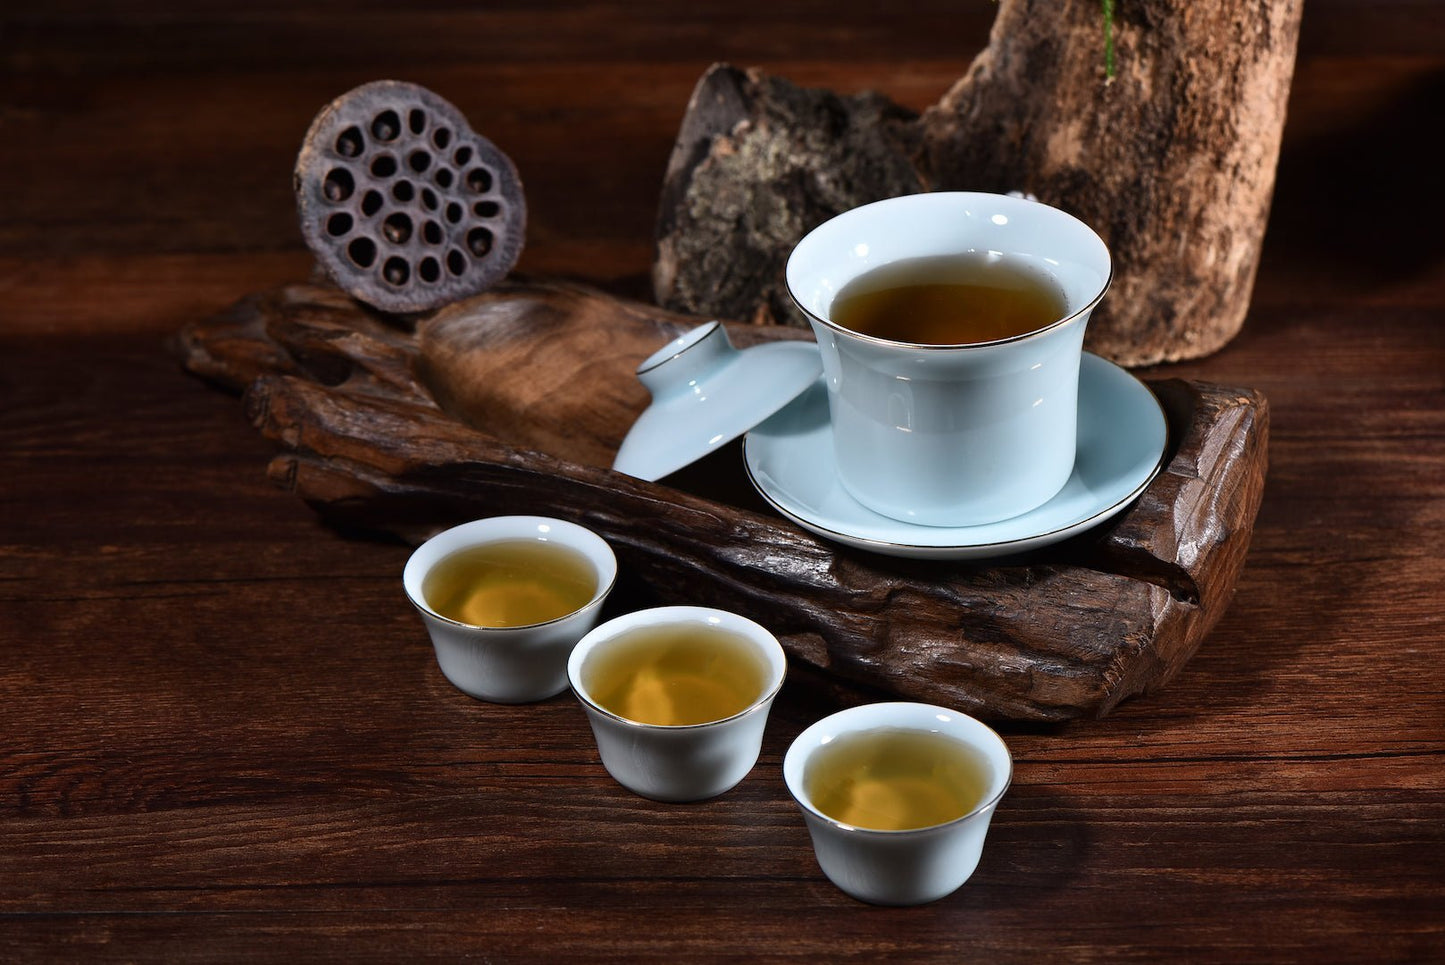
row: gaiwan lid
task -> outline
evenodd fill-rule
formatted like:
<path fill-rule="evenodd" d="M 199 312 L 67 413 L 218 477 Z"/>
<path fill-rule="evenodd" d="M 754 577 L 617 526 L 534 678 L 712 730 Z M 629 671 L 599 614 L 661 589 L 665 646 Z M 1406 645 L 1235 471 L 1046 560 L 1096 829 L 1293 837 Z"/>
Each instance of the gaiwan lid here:
<path fill-rule="evenodd" d="M 657 351 L 637 368 L 637 377 L 654 397 L 652 403 L 637 419 L 618 450 L 612 469 L 644 480 L 653 481 L 681 469 L 748 431 L 803 392 L 821 375 L 821 361 L 817 345 L 810 341 L 778 341 L 738 350 L 731 343 L 723 325 L 715 320 L 691 329 Z"/>

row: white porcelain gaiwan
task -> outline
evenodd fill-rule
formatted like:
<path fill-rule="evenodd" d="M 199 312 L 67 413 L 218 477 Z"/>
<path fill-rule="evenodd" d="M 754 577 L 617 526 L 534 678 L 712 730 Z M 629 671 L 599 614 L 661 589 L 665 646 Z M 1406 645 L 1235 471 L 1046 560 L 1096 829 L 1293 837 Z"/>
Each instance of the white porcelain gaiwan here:
<path fill-rule="evenodd" d="M 1062 210 L 1020 198 L 973 192 L 933 192 L 889 198 L 849 210 L 812 229 L 795 247 L 785 268 L 789 292 L 815 331 L 825 372 L 837 478 L 854 499 L 873 512 L 905 523 L 941 527 L 989 525 L 1033 511 L 1057 495 L 1073 473 L 1077 447 L 1078 389 L 1085 325 L 1110 285 L 1113 265 L 1106 245 L 1092 228 Z M 855 281 L 884 265 L 964 255 L 1011 263 L 1063 299 L 1063 316 L 1028 333 L 993 340 L 944 344 L 902 342 L 853 331 L 834 320 L 837 295 Z"/>
<path fill-rule="evenodd" d="M 771 342 L 738 351 L 732 344 L 722 323 L 714 321 L 695 327 L 662 347 L 639 366 L 636 375 L 654 399 L 633 425 L 615 457 L 612 469 L 651 482 L 689 465 L 757 425 L 806 390 L 823 371 L 817 344 L 799 341 Z"/>

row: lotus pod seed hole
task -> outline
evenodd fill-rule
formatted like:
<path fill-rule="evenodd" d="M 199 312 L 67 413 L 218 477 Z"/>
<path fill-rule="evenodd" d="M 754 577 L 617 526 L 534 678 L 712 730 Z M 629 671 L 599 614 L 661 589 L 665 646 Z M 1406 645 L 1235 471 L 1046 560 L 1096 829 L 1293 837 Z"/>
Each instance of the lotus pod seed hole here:
<path fill-rule="evenodd" d="M 442 228 L 436 221 L 429 220 L 424 223 L 422 230 L 423 239 L 429 244 L 434 245 L 440 245 L 444 239 Z"/>
<path fill-rule="evenodd" d="M 408 203 L 412 201 L 415 196 L 415 189 L 413 183 L 407 180 L 403 179 L 396 182 L 393 186 L 392 191 L 392 195 L 395 200 L 400 203 Z"/>
<path fill-rule="evenodd" d="M 448 254 L 446 259 L 447 267 L 451 274 L 461 276 L 466 270 L 467 265 L 465 256 L 460 249 L 452 249 Z"/>
<path fill-rule="evenodd" d="M 464 210 L 461 204 L 454 201 L 448 203 L 445 213 L 446 220 L 453 225 L 460 223 L 464 214 Z"/>
<path fill-rule="evenodd" d="M 371 125 L 371 132 L 379 141 L 388 142 L 393 140 L 401 133 L 401 121 L 396 111 L 388 109 L 376 115 Z"/>
<path fill-rule="evenodd" d="M 370 167 L 371 174 L 378 178 L 389 178 L 397 172 L 398 166 L 396 159 L 389 154 L 379 154 L 373 160 Z"/>
<path fill-rule="evenodd" d="M 413 231 L 413 224 L 409 216 L 402 212 L 395 212 L 387 217 L 383 223 L 382 230 L 388 241 L 395 245 L 403 245 L 409 240 Z"/>
<path fill-rule="evenodd" d="M 493 233 L 485 227 L 475 227 L 466 236 L 467 245 L 474 257 L 480 259 L 486 257 L 492 249 L 493 241 Z"/>
<path fill-rule="evenodd" d="M 478 167 L 468 172 L 466 176 L 466 182 L 469 189 L 476 193 L 482 194 L 488 192 L 491 188 L 494 180 L 491 172 L 484 168 Z"/>
<path fill-rule="evenodd" d="M 355 183 L 351 173 L 343 168 L 337 168 L 329 171 L 323 182 L 323 193 L 326 199 L 334 203 L 344 202 L 351 196 L 355 188 Z"/>
<path fill-rule="evenodd" d="M 433 132 L 432 139 L 433 143 L 438 150 L 445 150 L 451 140 L 451 131 L 445 127 L 440 127 Z"/>
<path fill-rule="evenodd" d="M 352 216 L 345 212 L 337 212 L 329 217 L 326 223 L 326 230 L 332 237 L 340 237 L 349 233 L 354 224 Z"/>
<path fill-rule="evenodd" d="M 434 180 L 438 186 L 445 190 L 451 187 L 454 177 L 452 172 L 449 168 L 442 167 L 437 170 L 434 176 Z"/>
<path fill-rule="evenodd" d="M 381 208 L 383 204 L 383 197 L 380 191 L 373 189 L 367 191 L 363 197 L 361 204 L 361 209 L 364 215 L 368 217 L 375 215 Z"/>
<path fill-rule="evenodd" d="M 353 240 L 347 247 L 348 256 L 358 267 L 367 268 L 373 264 L 377 253 L 375 243 L 368 238 L 361 237 Z"/>
<path fill-rule="evenodd" d="M 399 287 L 406 284 L 410 275 L 410 267 L 405 260 L 397 256 L 393 256 L 384 263 L 382 271 L 383 278 L 392 285 Z"/>
<path fill-rule="evenodd" d="M 415 135 L 421 135 L 425 129 L 427 120 L 425 112 L 420 109 L 414 108 L 409 113 L 408 121 L 411 132 Z"/>
<path fill-rule="evenodd" d="M 436 211 L 439 205 L 437 196 L 431 188 L 424 186 L 421 190 L 421 200 L 424 207 L 429 211 Z"/>
<path fill-rule="evenodd" d="M 364 138 L 359 128 L 353 125 L 345 129 L 339 134 L 335 143 L 335 151 L 343 157 L 352 158 L 360 156 L 364 149 Z"/>
<path fill-rule="evenodd" d="M 473 152 L 471 146 L 463 145 L 458 148 L 453 157 L 454 164 L 458 167 L 465 167 L 472 158 Z"/>
<path fill-rule="evenodd" d="M 425 171 L 431 163 L 431 154 L 424 150 L 416 150 L 409 155 L 408 159 L 408 163 L 411 169 L 419 174 Z"/>
<path fill-rule="evenodd" d="M 441 271 L 440 264 L 435 257 L 428 256 L 421 261 L 418 266 L 418 274 L 421 279 L 428 283 L 435 283 L 441 278 Z"/>
<path fill-rule="evenodd" d="M 500 205 L 495 201 L 487 200 L 476 202 L 473 207 L 473 212 L 477 217 L 486 218 L 495 218 L 500 212 Z"/>

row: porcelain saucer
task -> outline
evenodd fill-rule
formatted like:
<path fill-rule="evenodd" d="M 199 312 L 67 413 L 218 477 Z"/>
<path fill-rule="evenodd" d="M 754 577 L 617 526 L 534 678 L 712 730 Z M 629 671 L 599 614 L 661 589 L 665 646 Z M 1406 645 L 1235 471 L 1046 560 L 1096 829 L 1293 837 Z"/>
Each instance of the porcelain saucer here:
<path fill-rule="evenodd" d="M 1029 513 L 991 524 L 962 527 L 934 527 L 903 522 L 877 514 L 856 502 L 837 481 L 825 384 L 822 379 L 744 437 L 744 459 L 751 482 L 776 510 L 811 532 L 836 542 L 886 555 L 922 559 L 976 560 L 1018 553 L 1059 542 L 1117 515 L 1145 489 L 1161 467 L 1167 441 L 1166 418 L 1153 392 L 1127 371 L 1097 356 L 1085 353 L 1080 370 L 1077 456 L 1073 473 L 1056 497 Z"/>

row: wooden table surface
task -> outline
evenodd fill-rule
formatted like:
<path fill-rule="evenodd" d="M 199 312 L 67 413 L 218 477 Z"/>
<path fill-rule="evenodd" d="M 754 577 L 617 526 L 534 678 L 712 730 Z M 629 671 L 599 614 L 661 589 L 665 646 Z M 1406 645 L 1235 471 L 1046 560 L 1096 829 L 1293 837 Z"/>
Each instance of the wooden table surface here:
<path fill-rule="evenodd" d="M 0 960 L 676 960 L 1440 961 L 1445 953 L 1445 241 L 1436 136 L 1445 92 L 1445 16 L 1437 0 L 1309 0 L 1271 223 L 1251 311 L 1240 336 L 1217 355 L 1157 372 L 1261 389 L 1272 403 L 1271 469 L 1249 559 L 1232 606 L 1179 678 L 1103 719 L 1054 728 L 1003 728 L 1017 765 L 975 877 L 952 897 L 917 909 L 878 909 L 849 900 L 822 878 L 779 768 L 790 739 L 837 704 L 817 690 L 791 684 L 775 706 L 758 767 L 734 792 L 701 805 L 657 805 L 624 792 L 601 770 L 583 713 L 570 695 L 512 709 L 471 701 L 445 683 L 399 583 L 407 547 L 333 532 L 264 476 L 270 452 L 234 399 L 183 374 L 162 343 L 171 332 L 251 291 L 306 277 L 311 264 L 294 222 L 290 167 L 311 115 L 335 94 L 379 76 L 416 80 L 451 99 L 519 164 L 532 210 L 524 272 L 578 277 L 625 296 L 646 297 L 657 187 L 692 83 L 718 59 L 849 92 L 871 87 L 915 108 L 936 100 L 986 41 L 991 4 L 723 3 L 382 4 L 378 3 L 104 4 L 10 3 L 0 15 L 0 804 Z"/>

